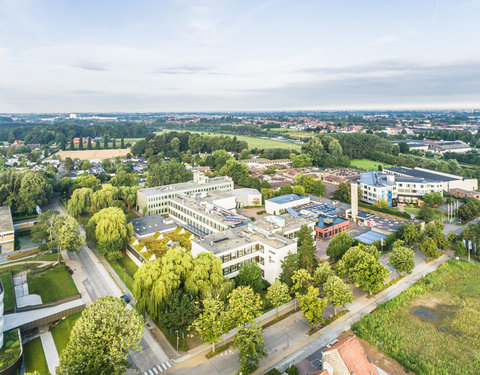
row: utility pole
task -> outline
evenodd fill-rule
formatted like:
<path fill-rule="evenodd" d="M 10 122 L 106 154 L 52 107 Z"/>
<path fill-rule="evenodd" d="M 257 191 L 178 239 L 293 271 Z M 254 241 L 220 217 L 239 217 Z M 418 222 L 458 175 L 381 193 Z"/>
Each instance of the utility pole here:
<path fill-rule="evenodd" d="M 178 330 L 176 330 L 177 340 L 177 345 L 176 349 L 177 353 L 178 356 L 178 352 L 179 348 L 178 349 L 179 345 L 179 341 Z"/>

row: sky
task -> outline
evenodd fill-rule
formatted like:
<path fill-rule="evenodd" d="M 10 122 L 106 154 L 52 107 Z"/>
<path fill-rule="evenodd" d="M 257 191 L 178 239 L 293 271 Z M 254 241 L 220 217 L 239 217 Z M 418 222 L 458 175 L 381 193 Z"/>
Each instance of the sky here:
<path fill-rule="evenodd" d="M 135 0 L 0 0 L 0 112 L 142 112 L 295 110 L 480 108 L 480 0 Z"/>

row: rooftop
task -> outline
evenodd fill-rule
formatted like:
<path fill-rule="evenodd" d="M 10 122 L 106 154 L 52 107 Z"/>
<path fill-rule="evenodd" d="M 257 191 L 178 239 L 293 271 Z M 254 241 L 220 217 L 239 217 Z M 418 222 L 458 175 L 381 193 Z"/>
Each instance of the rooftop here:
<path fill-rule="evenodd" d="M 377 186 L 381 187 L 394 186 L 395 184 L 394 179 L 390 176 L 386 174 L 382 174 L 376 171 L 371 171 L 367 172 L 364 172 L 360 174 L 360 182 L 370 186 Z"/>
<path fill-rule="evenodd" d="M 328 218 L 322 216 L 318 217 L 318 221 L 315 226 L 324 229 L 340 224 L 347 221 L 348 220 L 338 217 Z"/>
<path fill-rule="evenodd" d="M 278 204 L 285 204 L 289 202 L 291 202 L 299 200 L 306 198 L 308 198 L 308 196 L 301 195 L 295 194 L 288 194 L 284 195 L 268 199 L 268 201 Z"/>
<path fill-rule="evenodd" d="M 13 234 L 14 230 L 13 223 L 11 213 L 10 206 L 1 206 L 0 209 L 0 233 L 7 233 L 12 232 Z"/>
<path fill-rule="evenodd" d="M 167 221 L 160 215 L 151 215 L 149 216 L 141 217 L 130 220 L 133 226 L 134 231 L 138 236 L 142 237 L 155 232 L 160 232 L 173 231 L 177 226 L 171 221 Z"/>
<path fill-rule="evenodd" d="M 220 254 L 229 250 L 247 246 L 256 242 L 260 242 L 274 248 L 279 249 L 295 242 L 291 240 L 280 236 L 271 235 L 267 236 L 259 231 L 254 229 L 254 226 L 250 224 L 247 229 L 246 226 L 221 232 L 219 232 L 208 235 L 202 239 L 196 239 L 191 242 L 196 242 L 209 251 L 216 255 Z"/>
<path fill-rule="evenodd" d="M 227 183 L 231 183 L 232 179 L 227 176 L 221 176 L 208 179 L 208 181 L 202 184 L 199 184 L 192 181 L 181 183 L 148 188 L 137 190 L 141 193 L 147 196 L 153 196 L 170 192 L 175 193 L 179 193 L 200 187 L 207 187 L 216 185 L 223 182 Z"/>
<path fill-rule="evenodd" d="M 396 173 L 402 174 L 411 177 L 422 178 L 426 180 L 433 181 L 437 181 L 446 182 L 459 180 L 464 178 L 460 176 L 450 175 L 441 174 L 434 171 L 428 171 L 416 169 L 407 168 L 403 167 L 394 167 L 390 168 L 385 168 L 385 171 L 390 171 Z"/>

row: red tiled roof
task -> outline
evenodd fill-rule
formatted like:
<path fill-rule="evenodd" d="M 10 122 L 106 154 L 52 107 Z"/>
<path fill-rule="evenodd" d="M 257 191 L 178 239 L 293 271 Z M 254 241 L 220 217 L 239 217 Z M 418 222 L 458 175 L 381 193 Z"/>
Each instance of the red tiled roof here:
<path fill-rule="evenodd" d="M 337 350 L 350 373 L 354 373 L 360 375 L 380 375 L 373 365 L 367 358 L 366 354 L 360 342 L 357 337 L 354 335 L 339 341 L 330 348 L 325 351 L 328 352 Z"/>

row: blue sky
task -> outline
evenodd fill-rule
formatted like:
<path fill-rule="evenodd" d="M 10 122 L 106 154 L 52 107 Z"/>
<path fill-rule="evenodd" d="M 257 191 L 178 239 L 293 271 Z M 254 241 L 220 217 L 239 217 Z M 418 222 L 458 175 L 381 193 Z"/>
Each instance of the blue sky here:
<path fill-rule="evenodd" d="M 0 112 L 173 111 L 329 109 L 480 108 L 480 0 L 404 0 L 400 1 L 376 0 L 203 0 L 109 1 L 0 0 Z"/>

